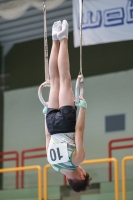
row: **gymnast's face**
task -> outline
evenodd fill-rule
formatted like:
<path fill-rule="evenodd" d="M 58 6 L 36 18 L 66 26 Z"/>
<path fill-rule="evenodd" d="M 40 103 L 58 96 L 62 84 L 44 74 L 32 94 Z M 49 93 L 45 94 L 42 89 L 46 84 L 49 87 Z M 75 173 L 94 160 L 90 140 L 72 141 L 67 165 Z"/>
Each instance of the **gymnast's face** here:
<path fill-rule="evenodd" d="M 76 180 L 85 180 L 86 173 L 84 169 L 83 168 L 79 166 L 76 170 L 77 170 L 77 173 Z"/>

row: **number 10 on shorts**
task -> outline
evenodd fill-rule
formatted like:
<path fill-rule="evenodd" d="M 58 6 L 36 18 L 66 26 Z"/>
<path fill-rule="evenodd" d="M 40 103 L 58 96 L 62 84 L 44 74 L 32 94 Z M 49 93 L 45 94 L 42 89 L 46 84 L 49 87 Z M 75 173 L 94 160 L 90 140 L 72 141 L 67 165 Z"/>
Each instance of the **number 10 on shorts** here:
<path fill-rule="evenodd" d="M 50 164 L 54 164 L 63 163 L 69 161 L 68 151 L 67 147 L 67 143 L 60 143 L 58 144 L 52 145 L 51 143 L 49 146 L 47 156 L 48 161 Z"/>

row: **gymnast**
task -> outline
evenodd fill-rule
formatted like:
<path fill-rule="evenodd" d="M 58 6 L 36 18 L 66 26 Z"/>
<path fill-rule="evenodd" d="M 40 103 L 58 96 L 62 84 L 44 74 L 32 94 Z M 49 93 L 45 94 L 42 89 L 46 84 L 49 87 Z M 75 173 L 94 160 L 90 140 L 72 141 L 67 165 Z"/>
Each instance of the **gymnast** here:
<path fill-rule="evenodd" d="M 69 184 L 75 192 L 85 191 L 90 187 L 92 178 L 90 178 L 89 174 L 79 165 L 84 161 L 85 157 L 85 152 L 83 143 L 85 123 L 85 119 L 87 104 L 84 98 L 80 97 L 79 110 L 78 116 L 76 121 L 76 112 L 77 108 L 74 101 L 74 95 L 72 90 L 71 81 L 69 61 L 68 46 L 68 28 L 69 26 L 67 21 L 63 19 L 63 22 L 59 21 L 55 22 L 52 27 L 52 38 L 53 42 L 49 62 L 50 86 L 49 100 L 47 101 L 48 106 L 45 123 L 46 146 L 47 154 L 47 159 L 51 166 L 57 171 L 65 175 Z"/>

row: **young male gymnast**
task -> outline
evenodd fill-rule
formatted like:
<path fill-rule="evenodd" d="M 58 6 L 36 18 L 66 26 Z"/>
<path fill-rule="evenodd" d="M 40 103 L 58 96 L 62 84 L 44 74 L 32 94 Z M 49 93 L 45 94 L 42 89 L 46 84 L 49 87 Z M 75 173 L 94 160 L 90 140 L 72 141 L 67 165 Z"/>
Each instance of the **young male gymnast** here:
<path fill-rule="evenodd" d="M 74 96 L 71 85 L 71 79 L 69 65 L 68 42 L 68 28 L 69 26 L 66 20 L 63 20 L 63 22 L 59 21 L 55 22 L 52 28 L 52 35 L 53 43 L 49 62 L 50 84 L 50 91 L 48 105 L 48 110 L 47 110 L 45 127 L 46 143 L 47 157 L 48 161 L 55 170 L 60 172 L 66 176 L 69 183 L 73 190 L 77 192 L 84 191 L 90 187 L 91 179 L 88 174 L 80 165 L 85 158 L 85 152 L 83 142 L 84 131 L 85 125 L 85 117 L 87 105 L 84 99 L 80 96 L 80 107 L 78 116 L 76 121 L 76 108 L 74 100 Z"/>

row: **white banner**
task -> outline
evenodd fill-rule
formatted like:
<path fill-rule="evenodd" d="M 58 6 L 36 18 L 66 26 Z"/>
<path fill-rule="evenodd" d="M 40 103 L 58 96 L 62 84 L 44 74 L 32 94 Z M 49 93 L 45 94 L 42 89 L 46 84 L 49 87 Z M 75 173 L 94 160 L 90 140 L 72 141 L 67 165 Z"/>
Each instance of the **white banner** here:
<path fill-rule="evenodd" d="M 83 46 L 104 43 L 120 41 L 131 40 L 133 39 L 133 0 L 83 0 L 83 13 L 82 38 L 82 42 Z M 79 29 L 79 1 L 77 0 L 73 0 L 73 14 L 74 36 L 74 46 L 76 47 L 80 46 Z"/>

